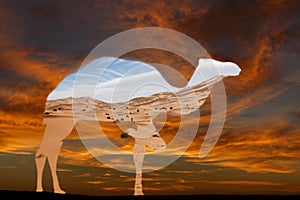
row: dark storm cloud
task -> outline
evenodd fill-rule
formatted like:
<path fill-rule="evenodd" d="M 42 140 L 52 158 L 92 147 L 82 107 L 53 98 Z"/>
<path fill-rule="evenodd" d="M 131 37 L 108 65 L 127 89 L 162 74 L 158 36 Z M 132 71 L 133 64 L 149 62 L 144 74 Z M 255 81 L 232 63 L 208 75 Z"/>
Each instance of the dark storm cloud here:
<path fill-rule="evenodd" d="M 44 102 L 47 96 L 65 76 L 77 70 L 83 59 L 97 44 L 108 37 L 127 29 L 146 26 L 156 26 L 170 28 L 183 32 L 195 39 L 206 48 L 213 58 L 233 61 L 240 65 L 242 69 L 241 75 L 233 79 L 225 79 L 225 85 L 229 89 L 229 94 L 241 94 L 245 95 L 229 108 L 229 115 L 259 104 L 260 102 L 253 102 L 252 99 L 257 97 L 262 102 L 281 94 L 277 91 L 284 91 L 285 86 L 277 85 L 275 92 L 272 86 L 263 87 L 256 91 L 258 85 L 262 86 L 266 82 L 274 81 L 274 74 L 286 74 L 296 76 L 293 71 L 298 53 L 296 44 L 299 37 L 299 15 L 297 1 L 266 1 L 262 2 L 250 1 L 225 1 L 221 3 L 217 1 L 87 1 L 17 1 L 4 1 L 0 3 L 1 15 L 1 29 L 0 38 L 2 42 L 0 50 L 0 57 L 1 83 L 4 88 L 1 92 L 2 111 L 9 112 L 15 111 L 21 113 L 29 109 L 34 113 L 40 113 L 44 108 Z M 139 54 L 132 53 L 133 57 L 149 62 L 158 62 L 171 66 L 189 79 L 193 72 L 193 67 L 176 57 L 166 59 L 165 53 L 154 51 L 144 51 Z M 287 71 L 283 59 L 294 57 L 287 61 L 289 66 Z M 175 76 L 170 81 L 176 84 Z M 282 69 L 284 73 L 278 73 L 278 69 Z"/>
<path fill-rule="evenodd" d="M 5 88 L 2 92 L 2 101 L 6 111 L 15 110 L 22 112 L 21 104 L 29 104 L 32 110 L 42 111 L 41 103 L 32 103 L 38 100 L 43 101 L 46 97 L 64 77 L 77 69 L 84 56 L 100 42 L 110 36 L 127 29 L 142 26 L 169 26 L 169 23 L 173 24 L 179 19 L 183 19 L 189 10 L 188 3 L 184 2 L 178 8 L 178 1 L 155 1 L 150 3 L 146 1 L 137 2 L 127 1 L 75 1 L 23 1 L 19 2 L 13 1 L 5 1 L 1 3 L 1 31 L 0 38 L 3 42 L 0 51 L 1 65 L 0 65 L 2 81 L 6 82 Z M 8 81 L 9 76 L 13 81 Z M 20 105 L 20 107 L 14 107 L 12 106 Z"/>
<path fill-rule="evenodd" d="M 236 80 L 241 84 L 235 84 L 235 89 L 243 92 L 247 89 L 252 88 L 266 81 L 273 81 L 273 74 L 277 69 L 269 63 L 278 56 L 278 49 L 290 39 L 289 35 L 295 35 L 299 38 L 299 33 L 295 32 L 299 27 L 299 2 L 295 1 L 265 1 L 261 2 L 253 1 L 223 1 L 223 3 L 213 2 L 207 5 L 207 12 L 201 15 L 197 14 L 197 11 L 191 13 L 186 20 L 178 26 L 179 30 L 197 39 L 208 51 L 214 57 L 223 60 L 229 60 L 237 62 L 242 67 L 242 73 Z"/>
<path fill-rule="evenodd" d="M 0 51 L 1 60 L 0 65 L 2 81 L 6 82 L 6 90 L 26 93 L 34 87 L 38 88 L 36 96 L 40 96 L 40 101 L 44 100 L 51 91 L 64 77 L 77 69 L 84 57 L 100 42 L 112 35 L 131 28 L 147 26 L 157 26 L 175 29 L 192 37 L 202 44 L 215 59 L 234 61 L 242 67 L 242 73 L 238 78 L 225 80 L 226 87 L 230 88 L 229 94 L 245 94 L 254 91 L 257 86 L 274 80 L 274 75 L 279 69 L 284 69 L 284 64 L 276 61 L 277 57 L 289 58 L 297 52 L 297 41 L 299 34 L 299 23 L 298 1 L 292 1 L 285 2 L 279 1 L 225 1 L 221 3 L 217 1 L 151 1 L 151 3 L 147 1 L 52 1 L 3 1 L 1 5 L 1 31 L 0 38 L 3 42 Z M 193 72 L 193 68 L 185 63 L 174 59 L 164 60 L 164 54 L 155 52 L 146 54 L 147 61 L 151 62 L 151 56 L 174 68 L 182 73 L 188 79 Z M 298 63 L 289 60 L 289 65 L 294 66 Z M 7 81 L 8 76 L 18 81 Z M 36 110 L 40 111 L 42 104 L 38 104 Z M 23 88 L 19 90 L 16 87 L 22 84 Z M 280 67 L 274 67 L 275 63 L 280 63 Z M 8 102 L 5 106 L 14 105 Z M 3 102 L 11 101 L 5 98 Z M 296 42 L 287 42 L 291 39 Z M 36 100 L 31 99 L 30 104 Z M 18 98 L 14 98 L 15 103 Z"/>

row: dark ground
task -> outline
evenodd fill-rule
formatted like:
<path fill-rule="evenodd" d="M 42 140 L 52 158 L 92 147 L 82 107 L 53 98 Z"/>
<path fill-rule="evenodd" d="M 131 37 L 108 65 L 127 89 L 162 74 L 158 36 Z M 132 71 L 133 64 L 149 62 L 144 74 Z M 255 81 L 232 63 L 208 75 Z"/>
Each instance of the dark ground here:
<path fill-rule="evenodd" d="M 104 200 L 109 199 L 107 200 L 120 199 L 124 200 L 135 199 L 143 199 L 147 200 L 154 199 L 156 200 L 161 199 L 167 200 L 174 199 L 193 200 L 197 199 L 202 200 L 216 200 L 223 199 L 236 200 L 240 199 L 247 200 L 257 200 L 268 199 L 272 200 L 291 199 L 291 200 L 296 199 L 300 199 L 300 195 L 298 196 L 282 195 L 193 195 L 171 196 L 98 196 L 78 195 L 66 194 L 64 195 L 45 192 L 38 193 L 29 191 L 16 191 L 0 190 L 1 194 L 1 199 L 14 199 L 16 198 L 27 199 L 60 200 L 69 200 L 73 199 L 80 200 Z"/>

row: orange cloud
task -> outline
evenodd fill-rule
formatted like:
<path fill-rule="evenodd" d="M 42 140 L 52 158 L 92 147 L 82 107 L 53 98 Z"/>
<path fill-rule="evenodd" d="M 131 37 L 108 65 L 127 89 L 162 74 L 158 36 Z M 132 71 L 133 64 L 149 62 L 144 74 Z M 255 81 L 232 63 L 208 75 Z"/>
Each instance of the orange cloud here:
<path fill-rule="evenodd" d="M 211 183 L 216 184 L 233 185 L 255 185 L 253 186 L 261 185 L 276 186 L 285 185 L 285 183 L 279 182 L 263 181 L 247 181 L 241 180 L 243 181 L 236 180 L 238 181 L 211 181 Z"/>
<path fill-rule="evenodd" d="M 16 73 L 24 77 L 30 78 L 32 81 L 36 81 L 40 83 L 46 84 L 47 88 L 52 88 L 56 87 L 59 82 L 67 75 L 71 73 L 67 69 L 57 66 L 58 62 L 57 58 L 53 58 L 53 55 L 47 55 L 51 60 L 46 60 L 46 61 L 34 59 L 32 58 L 35 52 L 31 52 L 27 50 L 15 49 L 11 49 L 1 53 L 0 58 L 2 62 L 7 64 L 7 66 Z M 50 63 L 56 63 L 54 64 L 48 64 Z"/>
<path fill-rule="evenodd" d="M 12 128 L 8 128 L 2 129 L 1 133 L 0 131 L 1 136 L 0 143 L 0 151 L 2 152 L 14 154 L 32 154 L 32 153 L 38 146 L 42 138 L 41 136 L 42 130 L 43 129 L 33 128 L 20 128 L 14 127 Z"/>
<path fill-rule="evenodd" d="M 242 96 L 235 102 L 229 102 L 229 104 L 227 107 L 227 118 L 232 118 L 230 117 L 236 116 L 242 111 L 259 105 L 271 99 L 280 95 L 288 89 L 290 88 L 290 86 L 279 83 L 280 84 L 275 84 L 270 86 L 266 86 L 255 89 L 252 89 L 251 92 L 247 92 L 244 96 Z"/>
<path fill-rule="evenodd" d="M 40 60 L 34 57 L 34 51 L 30 49 L 24 50 L 12 41 L 10 39 L 10 49 L 1 49 L 0 54 L 0 58 L 2 65 L 0 66 L 0 70 L 3 70 L 2 78 L 0 83 L 2 87 L 0 93 L 0 112 L 2 116 L 0 124 L 3 128 L 13 126 L 26 128 L 29 127 L 39 127 L 43 125 L 42 120 L 45 105 L 47 96 L 68 73 L 70 73 L 70 69 L 63 68 L 59 67 L 59 58 L 55 58 L 55 54 L 44 55 L 45 57 L 49 56 L 49 60 Z"/>
<path fill-rule="evenodd" d="M 188 161 L 198 163 L 201 165 L 211 165 L 229 167 L 243 170 L 249 172 L 260 172 L 289 173 L 295 172 L 294 164 L 299 161 L 298 152 L 300 151 L 297 133 L 299 129 L 290 129 L 290 123 L 277 118 L 270 120 L 262 120 L 261 124 L 256 124 L 256 127 L 251 126 L 251 122 L 245 122 L 250 124 L 247 127 L 243 122 L 241 126 L 246 128 L 243 130 L 237 126 L 237 129 L 231 128 L 226 129 L 226 126 L 217 144 L 213 149 L 208 156 L 203 159 L 195 159 Z M 203 136 L 196 138 L 193 144 L 189 150 L 185 155 L 189 157 L 197 158 L 199 153 L 200 145 L 203 140 Z M 269 127 L 265 126 L 266 123 L 275 125 Z M 273 124 L 275 120 L 277 124 Z"/>

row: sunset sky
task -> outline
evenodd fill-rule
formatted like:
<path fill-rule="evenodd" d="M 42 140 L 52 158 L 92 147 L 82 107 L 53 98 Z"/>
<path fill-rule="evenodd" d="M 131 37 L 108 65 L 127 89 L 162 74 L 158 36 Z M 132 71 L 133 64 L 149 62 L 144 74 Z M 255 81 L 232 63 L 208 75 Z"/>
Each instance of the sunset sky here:
<path fill-rule="evenodd" d="M 63 78 L 77 71 L 85 57 L 101 42 L 109 37 L 129 29 L 152 26 L 172 29 L 184 33 L 201 44 L 214 59 L 222 61 L 230 61 L 239 65 L 242 70 L 238 77 L 229 77 L 224 80 L 227 97 L 227 113 L 225 125 L 219 141 L 207 157 L 200 159 L 198 153 L 209 122 L 209 101 L 203 107 L 203 118 L 197 119 L 200 123 L 197 136 L 187 152 L 175 162 L 163 169 L 144 174 L 144 195 L 185 194 L 300 194 L 300 12 L 300 2 L 296 0 L 243 1 L 225 0 L 199 0 L 195 1 L 183 0 L 126 1 L 105 0 L 101 1 L 23 1 L 5 0 L 0 2 L 0 160 L 0 189 L 34 191 L 36 182 L 34 155 L 38 148 L 44 132 L 43 115 L 47 97 Z M 72 194 L 107 195 L 132 195 L 134 182 L 134 174 L 117 171 L 106 166 L 95 159 L 83 145 L 74 129 L 64 142 L 58 163 L 58 171 L 62 189 Z M 194 70 L 192 66 L 175 56 L 164 52 L 148 49 L 129 53 L 123 57 L 154 63 L 161 63 L 172 67 L 188 79 L 192 76 Z M 52 191 L 49 167 L 45 168 L 44 187 L 45 191 Z M 161 133 L 163 134 L 175 128 L 176 124 L 171 117 Z M 168 80 L 177 87 L 182 83 L 171 75 Z M 107 127 L 109 134 L 113 134 L 117 127 Z M 168 74 L 162 70 L 162 74 Z"/>

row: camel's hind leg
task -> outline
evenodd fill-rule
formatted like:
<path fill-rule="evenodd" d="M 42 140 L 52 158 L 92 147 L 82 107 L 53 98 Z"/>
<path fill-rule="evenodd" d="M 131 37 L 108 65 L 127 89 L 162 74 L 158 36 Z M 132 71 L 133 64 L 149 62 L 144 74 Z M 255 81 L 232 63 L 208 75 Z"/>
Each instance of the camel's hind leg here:
<path fill-rule="evenodd" d="M 37 169 L 37 181 L 36 192 L 41 192 L 43 191 L 42 182 L 42 176 L 45 163 L 46 159 L 46 156 L 42 154 L 38 154 L 37 152 L 35 160 Z"/>
<path fill-rule="evenodd" d="M 43 191 L 42 182 L 42 175 L 46 159 L 47 157 L 51 171 L 53 183 L 53 188 L 55 193 L 59 193 L 64 194 L 65 192 L 60 188 L 59 181 L 57 175 L 57 162 L 59 153 L 64 140 L 69 134 L 72 130 L 74 126 L 74 122 L 72 118 L 50 118 L 44 120 L 46 124 L 45 133 L 44 131 L 44 136 L 39 149 L 36 154 L 35 158 L 37 170 L 37 184 L 36 191 L 39 192 Z"/>

